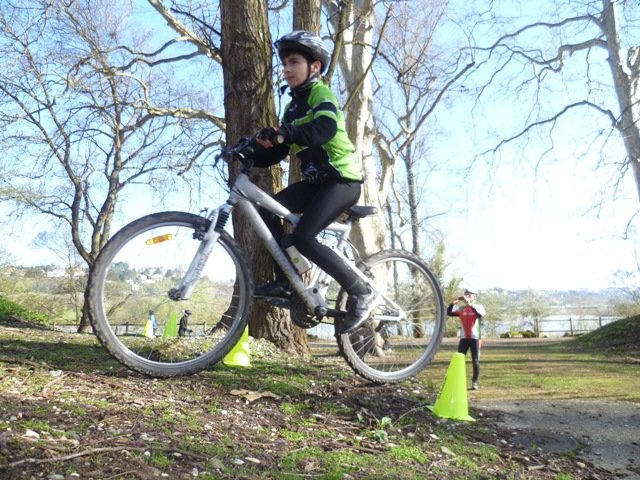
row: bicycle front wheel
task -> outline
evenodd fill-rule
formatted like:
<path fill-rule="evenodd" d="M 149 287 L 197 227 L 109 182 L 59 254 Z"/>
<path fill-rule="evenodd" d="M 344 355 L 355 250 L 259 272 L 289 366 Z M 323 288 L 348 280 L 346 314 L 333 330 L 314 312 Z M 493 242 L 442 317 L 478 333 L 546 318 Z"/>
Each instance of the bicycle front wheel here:
<path fill-rule="evenodd" d="M 402 381 L 415 375 L 428 365 L 438 350 L 444 332 L 445 314 L 442 291 L 436 278 L 426 263 L 413 253 L 399 250 L 384 250 L 364 259 L 360 267 L 371 279 L 381 293 L 381 300 L 369 319 L 356 331 L 338 336 L 337 340 L 341 354 L 354 371 L 366 378 L 377 383 L 392 383 Z M 344 293 L 338 304 L 344 309 L 346 298 Z"/>
<path fill-rule="evenodd" d="M 169 377 L 195 373 L 224 358 L 239 340 L 247 323 L 253 289 L 249 266 L 236 241 L 226 232 L 221 233 L 188 300 L 175 301 L 170 299 L 169 291 L 177 286 L 187 270 L 210 223 L 208 219 L 184 212 L 163 212 L 146 216 L 127 225 L 109 240 L 99 255 L 89 279 L 89 312 L 93 328 L 102 345 L 123 364 L 136 371 L 156 377 Z"/>

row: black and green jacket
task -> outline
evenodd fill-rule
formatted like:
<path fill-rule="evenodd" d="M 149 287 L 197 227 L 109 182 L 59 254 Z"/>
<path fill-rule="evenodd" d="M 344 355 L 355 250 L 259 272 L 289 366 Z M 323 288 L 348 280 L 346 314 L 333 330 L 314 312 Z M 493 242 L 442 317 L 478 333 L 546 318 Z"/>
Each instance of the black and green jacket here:
<path fill-rule="evenodd" d="M 280 128 L 285 137 L 285 144 L 276 147 L 257 151 L 255 157 L 255 166 L 266 167 L 278 163 L 290 153 L 300 158 L 302 174 L 309 183 L 322 183 L 332 179 L 362 181 L 362 176 L 360 163 L 354 154 L 355 149 L 346 132 L 344 116 L 332 91 L 320 81 L 314 81 L 292 91 L 292 100 L 287 104 Z"/>

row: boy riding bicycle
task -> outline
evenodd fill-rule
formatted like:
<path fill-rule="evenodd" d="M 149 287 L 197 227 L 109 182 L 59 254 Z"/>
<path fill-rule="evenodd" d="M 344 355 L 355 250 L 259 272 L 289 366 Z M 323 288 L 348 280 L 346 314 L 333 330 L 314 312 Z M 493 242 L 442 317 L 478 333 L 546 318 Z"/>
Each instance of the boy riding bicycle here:
<path fill-rule="evenodd" d="M 303 180 L 288 186 L 273 197 L 292 212 L 302 214 L 300 221 L 291 234 L 285 238 L 281 219 L 272 215 L 266 220 L 273 234 L 282 243 L 283 239 L 335 279 L 348 294 L 346 317 L 336 325 L 336 334 L 353 331 L 366 320 L 375 306 L 376 296 L 343 262 L 330 248 L 317 241 L 316 235 L 336 219 L 346 209 L 356 204 L 361 194 L 362 176 L 360 162 L 354 154 L 355 149 L 345 130 L 344 116 L 333 93 L 320 79 L 330 60 L 330 54 L 319 37 L 307 31 L 295 31 L 280 38 L 275 44 L 283 66 L 283 71 L 292 99 L 286 107 L 280 126 L 263 128 L 259 135 L 259 147 L 254 156 L 254 166 L 268 167 L 281 161 L 290 153 L 296 155 L 300 161 Z M 291 288 L 283 272 L 276 265 L 275 280 L 256 288 L 255 295 L 259 297 L 287 297 L 291 295 Z"/>

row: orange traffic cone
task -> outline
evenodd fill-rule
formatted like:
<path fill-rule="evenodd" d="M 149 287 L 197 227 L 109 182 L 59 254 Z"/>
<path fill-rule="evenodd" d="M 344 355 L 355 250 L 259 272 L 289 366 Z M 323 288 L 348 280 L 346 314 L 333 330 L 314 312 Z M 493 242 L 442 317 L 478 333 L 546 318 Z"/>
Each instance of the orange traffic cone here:
<path fill-rule="evenodd" d="M 250 365 L 249 337 L 248 332 L 248 326 L 247 326 L 238 342 L 228 354 L 223 358 L 223 363 L 228 366 L 249 367 Z"/>
<path fill-rule="evenodd" d="M 475 421 L 475 419 L 468 414 L 468 405 L 466 381 L 465 355 L 456 351 L 449 366 L 442 386 L 434 406 L 427 406 L 433 413 L 441 417 L 450 419 L 468 421 Z"/>

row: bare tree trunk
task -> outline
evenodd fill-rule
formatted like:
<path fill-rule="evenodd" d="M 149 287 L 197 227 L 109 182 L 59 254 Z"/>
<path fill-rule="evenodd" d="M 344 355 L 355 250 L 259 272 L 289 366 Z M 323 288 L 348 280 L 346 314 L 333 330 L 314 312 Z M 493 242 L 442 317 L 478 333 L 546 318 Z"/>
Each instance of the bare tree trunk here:
<path fill-rule="evenodd" d="M 320 14 L 321 10 L 320 5 L 320 0 L 295 0 L 293 6 L 293 30 L 305 30 L 317 33 L 320 31 Z"/>
<path fill-rule="evenodd" d="M 611 71 L 620 112 L 620 119 L 614 124 L 621 136 L 633 174 L 639 198 L 640 200 L 640 116 L 637 106 L 640 101 L 640 47 L 636 46 L 628 53 L 628 59 L 623 58 L 626 53 L 622 49 L 621 34 L 617 16 L 616 5 L 613 0 L 603 0 L 602 27 L 606 37 L 607 49 L 609 53 L 608 62 Z"/>
<path fill-rule="evenodd" d="M 321 9 L 320 4 L 320 0 L 294 0 L 293 7 L 293 30 L 307 30 L 318 34 L 320 30 L 320 15 Z M 289 184 L 295 183 L 303 179 L 300 167 L 300 161 L 296 158 L 290 158 L 289 171 Z"/>
<path fill-rule="evenodd" d="M 409 206 L 411 222 L 412 246 L 413 253 L 420 256 L 422 253 L 422 247 L 420 235 L 420 223 L 418 207 L 419 206 L 418 189 L 416 183 L 416 172 L 414 159 L 411 150 L 406 154 L 405 162 L 407 173 L 408 202 Z"/>
<path fill-rule="evenodd" d="M 248 0 L 243 2 L 224 0 L 220 2 L 222 23 L 222 59 L 224 67 L 224 98 L 227 142 L 232 145 L 243 136 L 250 134 L 265 126 L 276 124 L 272 83 L 271 44 L 266 3 L 260 0 Z M 292 324 L 286 311 L 274 308 L 261 301 L 254 304 L 250 322 L 250 332 L 252 336 L 273 341 L 278 347 L 290 352 L 307 353 L 306 336 L 302 336 Z M 254 279 L 257 284 L 273 279 L 272 259 L 263 244 L 258 240 L 246 221 L 236 212 L 234 219 L 235 236 L 249 256 L 254 275 Z M 251 179 L 269 194 L 282 188 L 282 169 L 278 165 L 269 169 L 257 169 Z M 237 167 L 230 172 L 230 182 L 236 178 L 238 171 Z"/>
<path fill-rule="evenodd" d="M 372 117 L 373 107 L 373 94 L 369 72 L 373 59 L 370 47 L 373 42 L 373 33 L 374 13 L 372 0 L 356 0 L 352 2 L 327 2 L 335 30 L 342 37 L 337 43 L 341 45 L 339 61 L 349 94 L 348 102 L 345 107 L 346 127 L 349 136 L 356 148 L 356 155 L 361 158 L 365 180 L 363 186 L 363 202 L 378 207 L 378 215 L 362 220 L 353 232 L 352 239 L 362 253 L 372 253 L 384 248 L 386 232 L 383 205 L 380 200 L 375 164 L 372 154 L 372 149 L 374 134 L 373 129 L 368 123 Z M 347 25 L 351 26 L 347 29 L 342 28 Z"/>
<path fill-rule="evenodd" d="M 318 33 L 320 29 L 320 0 L 294 0 L 293 5 L 293 30 L 306 30 Z M 291 327 L 289 341 L 288 345 L 279 345 L 282 349 L 295 353 L 305 355 L 309 354 L 308 338 L 306 330 L 290 323 Z M 299 159 L 290 156 L 289 163 L 289 184 L 295 183 L 302 180 L 302 176 Z"/>
<path fill-rule="evenodd" d="M 89 289 L 85 287 L 83 297 L 83 302 L 81 312 L 81 317 L 80 321 L 78 325 L 77 333 L 92 333 L 93 329 L 90 321 L 89 308 L 88 309 L 89 301 Z M 90 278 L 93 268 L 94 264 L 93 263 L 89 265 L 88 270 L 87 279 Z"/>

